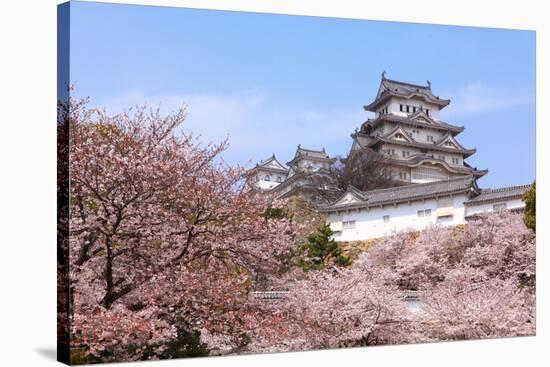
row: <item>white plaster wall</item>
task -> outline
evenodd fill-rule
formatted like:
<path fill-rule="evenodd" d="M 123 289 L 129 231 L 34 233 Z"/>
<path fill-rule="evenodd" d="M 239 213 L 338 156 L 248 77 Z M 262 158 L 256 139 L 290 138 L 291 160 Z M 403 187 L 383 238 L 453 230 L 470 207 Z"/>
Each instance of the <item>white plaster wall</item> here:
<path fill-rule="evenodd" d="M 262 190 L 269 190 L 280 184 L 282 182 L 285 181 L 285 175 L 268 172 L 264 172 L 260 171 L 260 172 L 251 178 L 253 186 Z M 269 176 L 270 180 L 268 182 L 264 177 Z M 279 177 L 281 182 L 276 182 Z"/>
<path fill-rule="evenodd" d="M 394 156 L 391 157 L 399 159 L 404 159 L 403 155 L 403 151 L 408 151 L 411 155 L 420 153 L 420 149 L 418 149 L 411 147 L 403 147 L 398 145 L 386 144 L 382 144 L 381 149 L 386 152 L 390 149 L 394 149 Z"/>
<path fill-rule="evenodd" d="M 506 209 L 517 209 L 524 208 L 525 204 L 521 198 L 512 199 L 497 201 L 489 203 L 484 203 L 473 206 L 470 205 L 466 207 L 466 216 L 478 214 L 483 213 L 488 213 L 493 212 L 493 206 L 502 203 L 506 203 Z"/>
<path fill-rule="evenodd" d="M 397 231 L 418 230 L 424 229 L 430 225 L 437 223 L 444 226 L 452 226 L 464 223 L 464 206 L 463 204 L 466 199 L 466 195 L 459 195 L 452 198 L 453 212 L 452 220 L 438 221 L 437 216 L 438 201 L 434 199 L 423 201 L 417 201 L 410 204 L 406 203 L 400 204 L 395 207 L 392 205 L 381 208 L 372 208 L 369 210 L 363 209 L 337 213 L 330 213 L 327 217 L 327 221 L 334 228 L 341 227 L 338 222 L 356 220 L 355 229 L 342 229 L 341 234 L 335 234 L 334 238 L 338 241 L 344 241 L 363 240 L 381 237 L 390 235 Z M 418 217 L 417 211 L 426 209 L 431 209 L 431 216 L 427 217 Z M 387 224 L 383 222 L 383 215 L 390 215 L 390 220 Z"/>
<path fill-rule="evenodd" d="M 406 117 L 409 114 L 400 111 L 400 104 L 404 104 L 403 105 L 406 112 L 406 105 L 412 106 L 416 106 L 418 108 L 422 107 L 422 108 L 430 110 L 429 114 L 432 119 L 439 120 L 439 106 L 426 102 L 422 100 L 409 100 L 397 97 L 393 97 L 387 104 L 381 107 L 388 106 L 388 113 L 393 113 L 400 116 Z M 413 113 L 411 108 L 409 115 Z"/>
<path fill-rule="evenodd" d="M 432 136 L 434 141 L 438 141 L 444 136 L 444 132 L 437 130 L 426 128 L 415 128 L 408 126 L 402 126 L 413 138 L 415 140 L 420 143 L 430 143 L 427 137 Z M 413 130 L 419 131 L 414 133 Z"/>

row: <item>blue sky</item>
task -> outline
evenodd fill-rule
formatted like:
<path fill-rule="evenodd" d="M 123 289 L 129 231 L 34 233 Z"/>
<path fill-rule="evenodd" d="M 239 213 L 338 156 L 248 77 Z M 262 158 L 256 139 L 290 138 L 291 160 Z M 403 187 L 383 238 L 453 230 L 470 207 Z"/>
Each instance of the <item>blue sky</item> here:
<path fill-rule="evenodd" d="M 435 94 L 452 101 L 441 114 L 443 120 L 466 128 L 458 139 L 465 147 L 479 149 L 468 161 L 473 166 L 489 169 L 489 174 L 478 182 L 482 188 L 528 183 L 535 179 L 535 32 L 526 31 L 294 16 L 201 10 L 161 7 L 73 2 L 71 9 L 71 79 L 76 85 L 76 96 L 91 96 L 93 106 L 105 107 L 112 113 L 143 102 L 168 112 L 186 103 L 189 114 L 183 130 L 200 135 L 204 142 L 229 138 L 231 146 L 223 156 L 230 163 L 252 164 L 274 153 L 283 163 L 291 159 L 298 143 L 310 148 L 325 148 L 330 155 L 346 155 L 351 145 L 350 133 L 370 116 L 361 107 L 372 101 L 377 91 L 381 72 L 385 69 L 388 78 L 423 84 L 429 79 Z"/>

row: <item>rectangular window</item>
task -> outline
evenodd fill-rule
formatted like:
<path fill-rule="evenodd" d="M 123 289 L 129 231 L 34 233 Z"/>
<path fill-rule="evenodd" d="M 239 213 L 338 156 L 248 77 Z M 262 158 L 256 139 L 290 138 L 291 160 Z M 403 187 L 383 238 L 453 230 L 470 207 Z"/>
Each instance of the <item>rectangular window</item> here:
<path fill-rule="evenodd" d="M 417 216 L 420 217 L 427 217 L 431 216 L 431 209 L 424 209 L 426 210 L 421 210 L 417 211 Z"/>
<path fill-rule="evenodd" d="M 402 151 L 402 156 L 405 158 L 409 156 L 410 154 L 410 152 L 408 151 Z"/>
<path fill-rule="evenodd" d="M 343 229 L 354 229 L 355 227 L 356 221 L 354 220 L 350 220 L 352 221 L 343 221 L 342 226 Z"/>
<path fill-rule="evenodd" d="M 426 112 L 427 116 L 430 116 L 430 110 L 428 109 L 426 109 Z"/>
<path fill-rule="evenodd" d="M 434 142 L 434 137 L 432 136 L 427 136 L 427 140 L 430 142 Z"/>
<path fill-rule="evenodd" d="M 416 112 L 417 111 L 417 107 L 415 106 L 413 106 L 413 112 Z"/>
<path fill-rule="evenodd" d="M 383 215 L 383 221 L 384 223 L 388 223 L 390 221 L 390 217 L 389 215 L 385 215 L 384 217 Z"/>
<path fill-rule="evenodd" d="M 403 112 L 403 106 L 404 105 L 400 104 L 400 112 Z"/>
<path fill-rule="evenodd" d="M 406 112 L 409 113 L 410 111 L 410 107 L 408 104 L 406 107 Z"/>
<path fill-rule="evenodd" d="M 497 203 L 499 204 L 494 204 L 493 206 L 493 210 L 496 211 L 501 211 L 506 209 L 507 207 L 506 203 Z"/>

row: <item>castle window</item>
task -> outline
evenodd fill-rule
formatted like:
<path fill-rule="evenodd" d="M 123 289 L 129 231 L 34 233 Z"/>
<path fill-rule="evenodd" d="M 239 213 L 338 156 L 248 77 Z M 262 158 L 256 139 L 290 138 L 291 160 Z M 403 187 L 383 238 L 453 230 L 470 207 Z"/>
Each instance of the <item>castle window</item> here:
<path fill-rule="evenodd" d="M 282 180 L 280 176 L 279 175 L 276 179 L 277 182 L 280 183 L 282 182 Z"/>
<path fill-rule="evenodd" d="M 434 142 L 434 137 L 432 136 L 427 136 L 427 140 L 430 142 Z"/>
<path fill-rule="evenodd" d="M 402 155 L 404 158 L 409 157 L 410 153 L 409 151 L 402 151 Z"/>
<path fill-rule="evenodd" d="M 267 174 L 264 178 L 265 181 L 270 181 L 270 176 L 268 175 Z"/>
<path fill-rule="evenodd" d="M 452 163 L 458 165 L 459 163 L 459 159 L 455 157 L 452 158 Z"/>
<path fill-rule="evenodd" d="M 404 108 L 403 104 L 400 104 L 400 112 L 403 112 L 403 106 Z"/>
<path fill-rule="evenodd" d="M 383 221 L 384 223 L 388 223 L 390 220 L 390 216 L 388 215 L 384 215 L 383 217 Z"/>
<path fill-rule="evenodd" d="M 410 111 L 410 107 L 408 104 L 406 107 L 406 112 L 409 113 Z"/>
<path fill-rule="evenodd" d="M 417 111 L 417 107 L 415 106 L 413 106 L 413 112 L 415 113 Z"/>
<path fill-rule="evenodd" d="M 356 221 L 354 220 L 350 220 L 352 221 L 343 221 L 342 226 L 343 229 L 354 229 L 355 227 Z"/>
<path fill-rule="evenodd" d="M 430 116 L 430 110 L 428 109 L 424 110 L 426 111 L 426 115 L 429 116 Z"/>
<path fill-rule="evenodd" d="M 426 217 L 431 216 L 431 209 L 424 209 L 426 210 L 421 210 L 417 211 L 417 216 L 420 217 Z"/>

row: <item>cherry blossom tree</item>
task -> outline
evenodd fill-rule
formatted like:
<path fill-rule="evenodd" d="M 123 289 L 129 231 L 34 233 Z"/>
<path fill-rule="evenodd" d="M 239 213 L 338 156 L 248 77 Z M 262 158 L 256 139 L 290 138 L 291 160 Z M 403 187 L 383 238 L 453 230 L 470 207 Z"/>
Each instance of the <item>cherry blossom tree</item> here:
<path fill-rule="evenodd" d="M 163 117 L 158 111 L 141 108 L 114 116 L 87 107 L 87 99 L 60 105 L 58 130 L 66 139 L 58 147 L 61 173 L 69 171 L 71 176 L 59 174 L 58 193 L 63 202 L 59 224 L 60 244 L 58 268 L 61 300 L 71 308 L 60 307 L 60 334 L 71 332 L 71 346 L 84 346 L 87 352 L 106 361 L 137 360 L 172 357 L 172 346 L 191 334 L 213 354 L 252 353 L 525 335 L 535 334 L 535 234 L 523 224 L 522 215 L 504 211 L 479 217 L 463 226 L 451 228 L 433 226 L 419 232 L 401 232 L 379 239 L 348 268 L 329 266 L 320 271 L 304 272 L 291 261 L 312 222 L 319 220 L 272 209 L 286 206 L 267 197 L 246 188 L 243 168 L 226 165 L 221 156 L 228 143 L 202 144 L 190 134 L 180 132 L 186 115 L 185 108 Z M 287 291 L 282 298 L 268 302 L 251 299 L 250 292 L 261 274 L 271 288 Z M 407 291 L 421 291 L 421 311 L 411 312 L 403 296 Z"/>
<path fill-rule="evenodd" d="M 219 156 L 228 144 L 202 145 L 190 135 L 175 133 L 185 118 L 185 109 L 164 117 L 159 112 L 140 108 L 133 112 L 110 116 L 103 111 L 87 109 L 86 103 L 72 101 L 69 109 L 70 145 L 70 270 L 73 314 L 72 327 L 75 342 L 86 344 L 92 354 L 117 353 L 115 359 L 140 359 L 145 355 L 141 347 L 128 352 L 128 345 L 150 345 L 157 354 L 163 351 L 162 341 L 175 337 L 176 331 L 175 322 L 182 318 L 197 328 L 206 328 L 212 333 L 239 334 L 239 306 L 246 302 L 252 279 L 257 272 L 277 272 L 280 261 L 293 245 L 294 228 L 286 218 L 264 219 L 266 199 L 251 191 L 243 184 L 243 168 L 227 166 Z"/>

